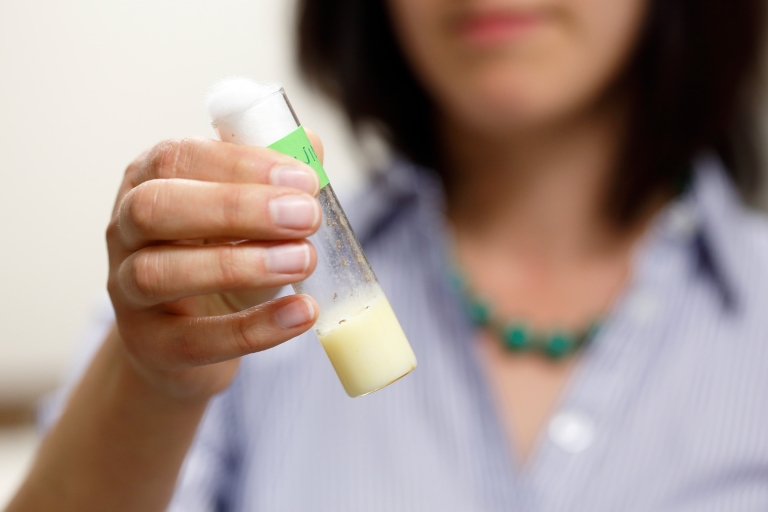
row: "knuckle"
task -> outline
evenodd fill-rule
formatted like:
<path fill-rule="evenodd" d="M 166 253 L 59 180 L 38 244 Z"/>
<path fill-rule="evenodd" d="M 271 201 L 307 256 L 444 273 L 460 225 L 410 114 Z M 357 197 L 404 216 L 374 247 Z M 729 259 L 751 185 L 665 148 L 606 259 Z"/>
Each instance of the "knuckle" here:
<path fill-rule="evenodd" d="M 204 317 L 197 317 L 191 321 L 187 328 L 177 330 L 167 346 L 167 351 L 165 358 L 170 361 L 174 361 L 175 365 L 180 367 L 199 366 L 213 362 L 211 348 L 216 346 L 220 341 L 214 338 L 214 334 L 209 330 L 210 324 Z"/>
<path fill-rule="evenodd" d="M 163 292 L 163 275 L 164 273 L 160 255 L 156 252 L 152 251 L 144 251 L 135 254 L 130 260 L 129 270 L 131 281 L 136 290 L 141 297 L 146 298 L 156 297 Z"/>
<path fill-rule="evenodd" d="M 169 179 L 177 177 L 180 162 L 182 158 L 184 149 L 184 143 L 182 139 L 170 139 L 162 142 L 155 146 L 151 152 L 149 159 L 151 174 L 154 179 Z"/>
<path fill-rule="evenodd" d="M 141 173 L 142 165 L 137 162 L 132 162 L 126 169 L 124 174 L 123 181 L 127 183 L 133 188 L 139 181 Z"/>
<path fill-rule="evenodd" d="M 133 189 L 129 194 L 127 198 L 127 214 L 134 227 L 138 230 L 140 234 L 145 235 L 151 232 L 158 214 L 159 200 L 159 189 L 150 185 L 150 183 L 145 182 Z"/>
<path fill-rule="evenodd" d="M 232 168 L 235 174 L 241 174 L 248 177 L 248 181 L 260 183 L 269 183 L 269 176 L 272 168 L 278 165 L 295 165 L 296 161 L 293 157 L 288 156 L 272 149 L 252 146 L 231 146 L 230 150 Z"/>
<path fill-rule="evenodd" d="M 241 252 L 236 246 L 231 245 L 227 245 L 220 248 L 218 252 L 218 281 L 226 288 L 235 288 L 239 285 L 243 284 L 247 278 L 247 269 L 243 263 Z"/>
<path fill-rule="evenodd" d="M 241 353 L 252 353 L 262 350 L 264 343 L 263 338 L 260 334 L 258 328 L 254 327 L 253 319 L 246 315 L 240 314 L 232 325 L 232 335 L 235 343 Z"/>
<path fill-rule="evenodd" d="M 192 339 L 188 336 L 180 336 L 177 340 L 175 344 L 180 355 L 180 358 L 184 364 L 188 364 L 194 366 L 199 366 L 208 362 L 201 352 L 198 344 L 194 343 Z"/>
<path fill-rule="evenodd" d="M 205 143 L 204 139 L 189 137 L 190 138 L 173 139 L 165 141 L 157 145 L 151 153 L 150 164 L 152 171 L 152 177 L 158 179 L 164 179 L 183 178 L 194 166 L 199 156 L 202 147 Z"/>
<path fill-rule="evenodd" d="M 271 157 L 271 155 L 262 151 L 263 148 L 244 146 L 236 146 L 231 150 L 234 155 L 234 160 L 232 166 L 232 170 L 235 175 L 243 177 L 243 181 L 254 181 L 260 183 L 268 183 L 269 179 L 269 170 L 276 164 L 276 159 Z"/>
<path fill-rule="evenodd" d="M 230 185 L 223 188 L 222 207 L 222 220 L 226 229 L 233 231 L 237 229 L 240 225 L 241 219 L 241 209 L 243 202 L 242 188 L 236 185 Z"/>
<path fill-rule="evenodd" d="M 124 175 L 124 182 L 128 183 L 131 188 L 140 182 L 140 177 L 147 164 L 147 160 L 148 156 L 151 152 L 151 150 L 147 150 L 134 159 L 126 168 Z"/>

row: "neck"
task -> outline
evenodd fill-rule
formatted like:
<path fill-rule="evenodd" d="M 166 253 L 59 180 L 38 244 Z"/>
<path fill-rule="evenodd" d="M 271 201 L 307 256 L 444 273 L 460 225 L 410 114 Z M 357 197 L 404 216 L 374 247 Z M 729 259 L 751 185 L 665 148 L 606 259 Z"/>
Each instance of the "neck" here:
<path fill-rule="evenodd" d="M 540 262 L 562 260 L 572 262 L 618 248 L 634 237 L 637 229 L 632 227 L 619 227 L 607 217 L 604 206 L 617 159 L 624 121 L 623 108 L 605 108 L 576 116 L 562 122 L 526 131 L 519 130 L 491 136 L 464 129 L 459 124 L 446 121 L 443 139 L 452 163 L 448 191 L 448 206 L 449 218 L 459 239 L 481 246 L 491 246 L 535 258 Z"/>

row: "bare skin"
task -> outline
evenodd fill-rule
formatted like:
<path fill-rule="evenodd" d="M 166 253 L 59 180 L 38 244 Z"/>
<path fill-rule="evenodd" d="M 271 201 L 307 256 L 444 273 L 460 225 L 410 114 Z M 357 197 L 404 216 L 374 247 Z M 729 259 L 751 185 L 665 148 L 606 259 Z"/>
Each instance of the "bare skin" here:
<path fill-rule="evenodd" d="M 179 470 L 209 399 L 228 386 L 234 376 L 241 356 L 273 347 L 308 330 L 318 316 L 317 304 L 307 296 L 294 296 L 258 303 L 272 297 L 276 286 L 300 281 L 310 274 L 317 260 L 312 245 L 303 239 L 313 233 L 319 225 L 318 180 L 313 170 L 284 155 L 266 149 L 237 146 L 201 139 L 163 142 L 128 167 L 107 233 L 110 262 L 109 290 L 118 321 L 68 402 L 65 412 L 43 442 L 30 474 L 7 510 L 11 512 L 48 510 L 67 511 L 163 511 L 169 502 Z M 287 219 L 275 199 L 292 197 Z M 321 158 L 323 149 L 316 136 L 309 134 Z M 234 245 L 226 240 L 248 240 Z M 287 249 L 275 254 L 272 248 Z"/>

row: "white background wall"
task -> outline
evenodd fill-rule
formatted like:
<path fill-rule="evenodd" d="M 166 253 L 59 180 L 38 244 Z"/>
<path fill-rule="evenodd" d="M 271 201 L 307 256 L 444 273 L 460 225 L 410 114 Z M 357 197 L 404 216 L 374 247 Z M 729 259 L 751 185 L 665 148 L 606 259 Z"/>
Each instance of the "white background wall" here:
<path fill-rule="evenodd" d="M 124 167 L 143 150 L 165 138 L 193 135 L 214 136 L 201 101 L 205 90 L 215 80 L 233 74 L 283 82 L 302 121 L 324 137 L 327 165 L 336 189 L 348 190 L 360 181 L 353 170 L 357 166 L 350 138 L 336 112 L 301 85 L 293 64 L 293 0 L 133 0 L 129 2 L 28 0 L 0 2 L 0 243 L 0 406 L 32 399 L 52 387 L 73 352 L 78 335 L 99 291 L 104 289 L 107 269 L 104 232 Z"/>

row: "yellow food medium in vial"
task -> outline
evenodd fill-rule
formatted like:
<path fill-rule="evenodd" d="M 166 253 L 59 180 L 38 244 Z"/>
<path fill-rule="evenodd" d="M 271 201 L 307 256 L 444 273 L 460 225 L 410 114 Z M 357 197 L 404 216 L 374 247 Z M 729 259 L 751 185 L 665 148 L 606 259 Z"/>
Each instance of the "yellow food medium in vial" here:
<path fill-rule="evenodd" d="M 370 393 L 388 385 L 412 371 L 417 364 L 415 355 L 386 297 L 381 295 L 360 312 L 349 318 L 340 321 L 337 327 L 318 336 L 345 390 L 350 397 L 357 397 Z"/>

